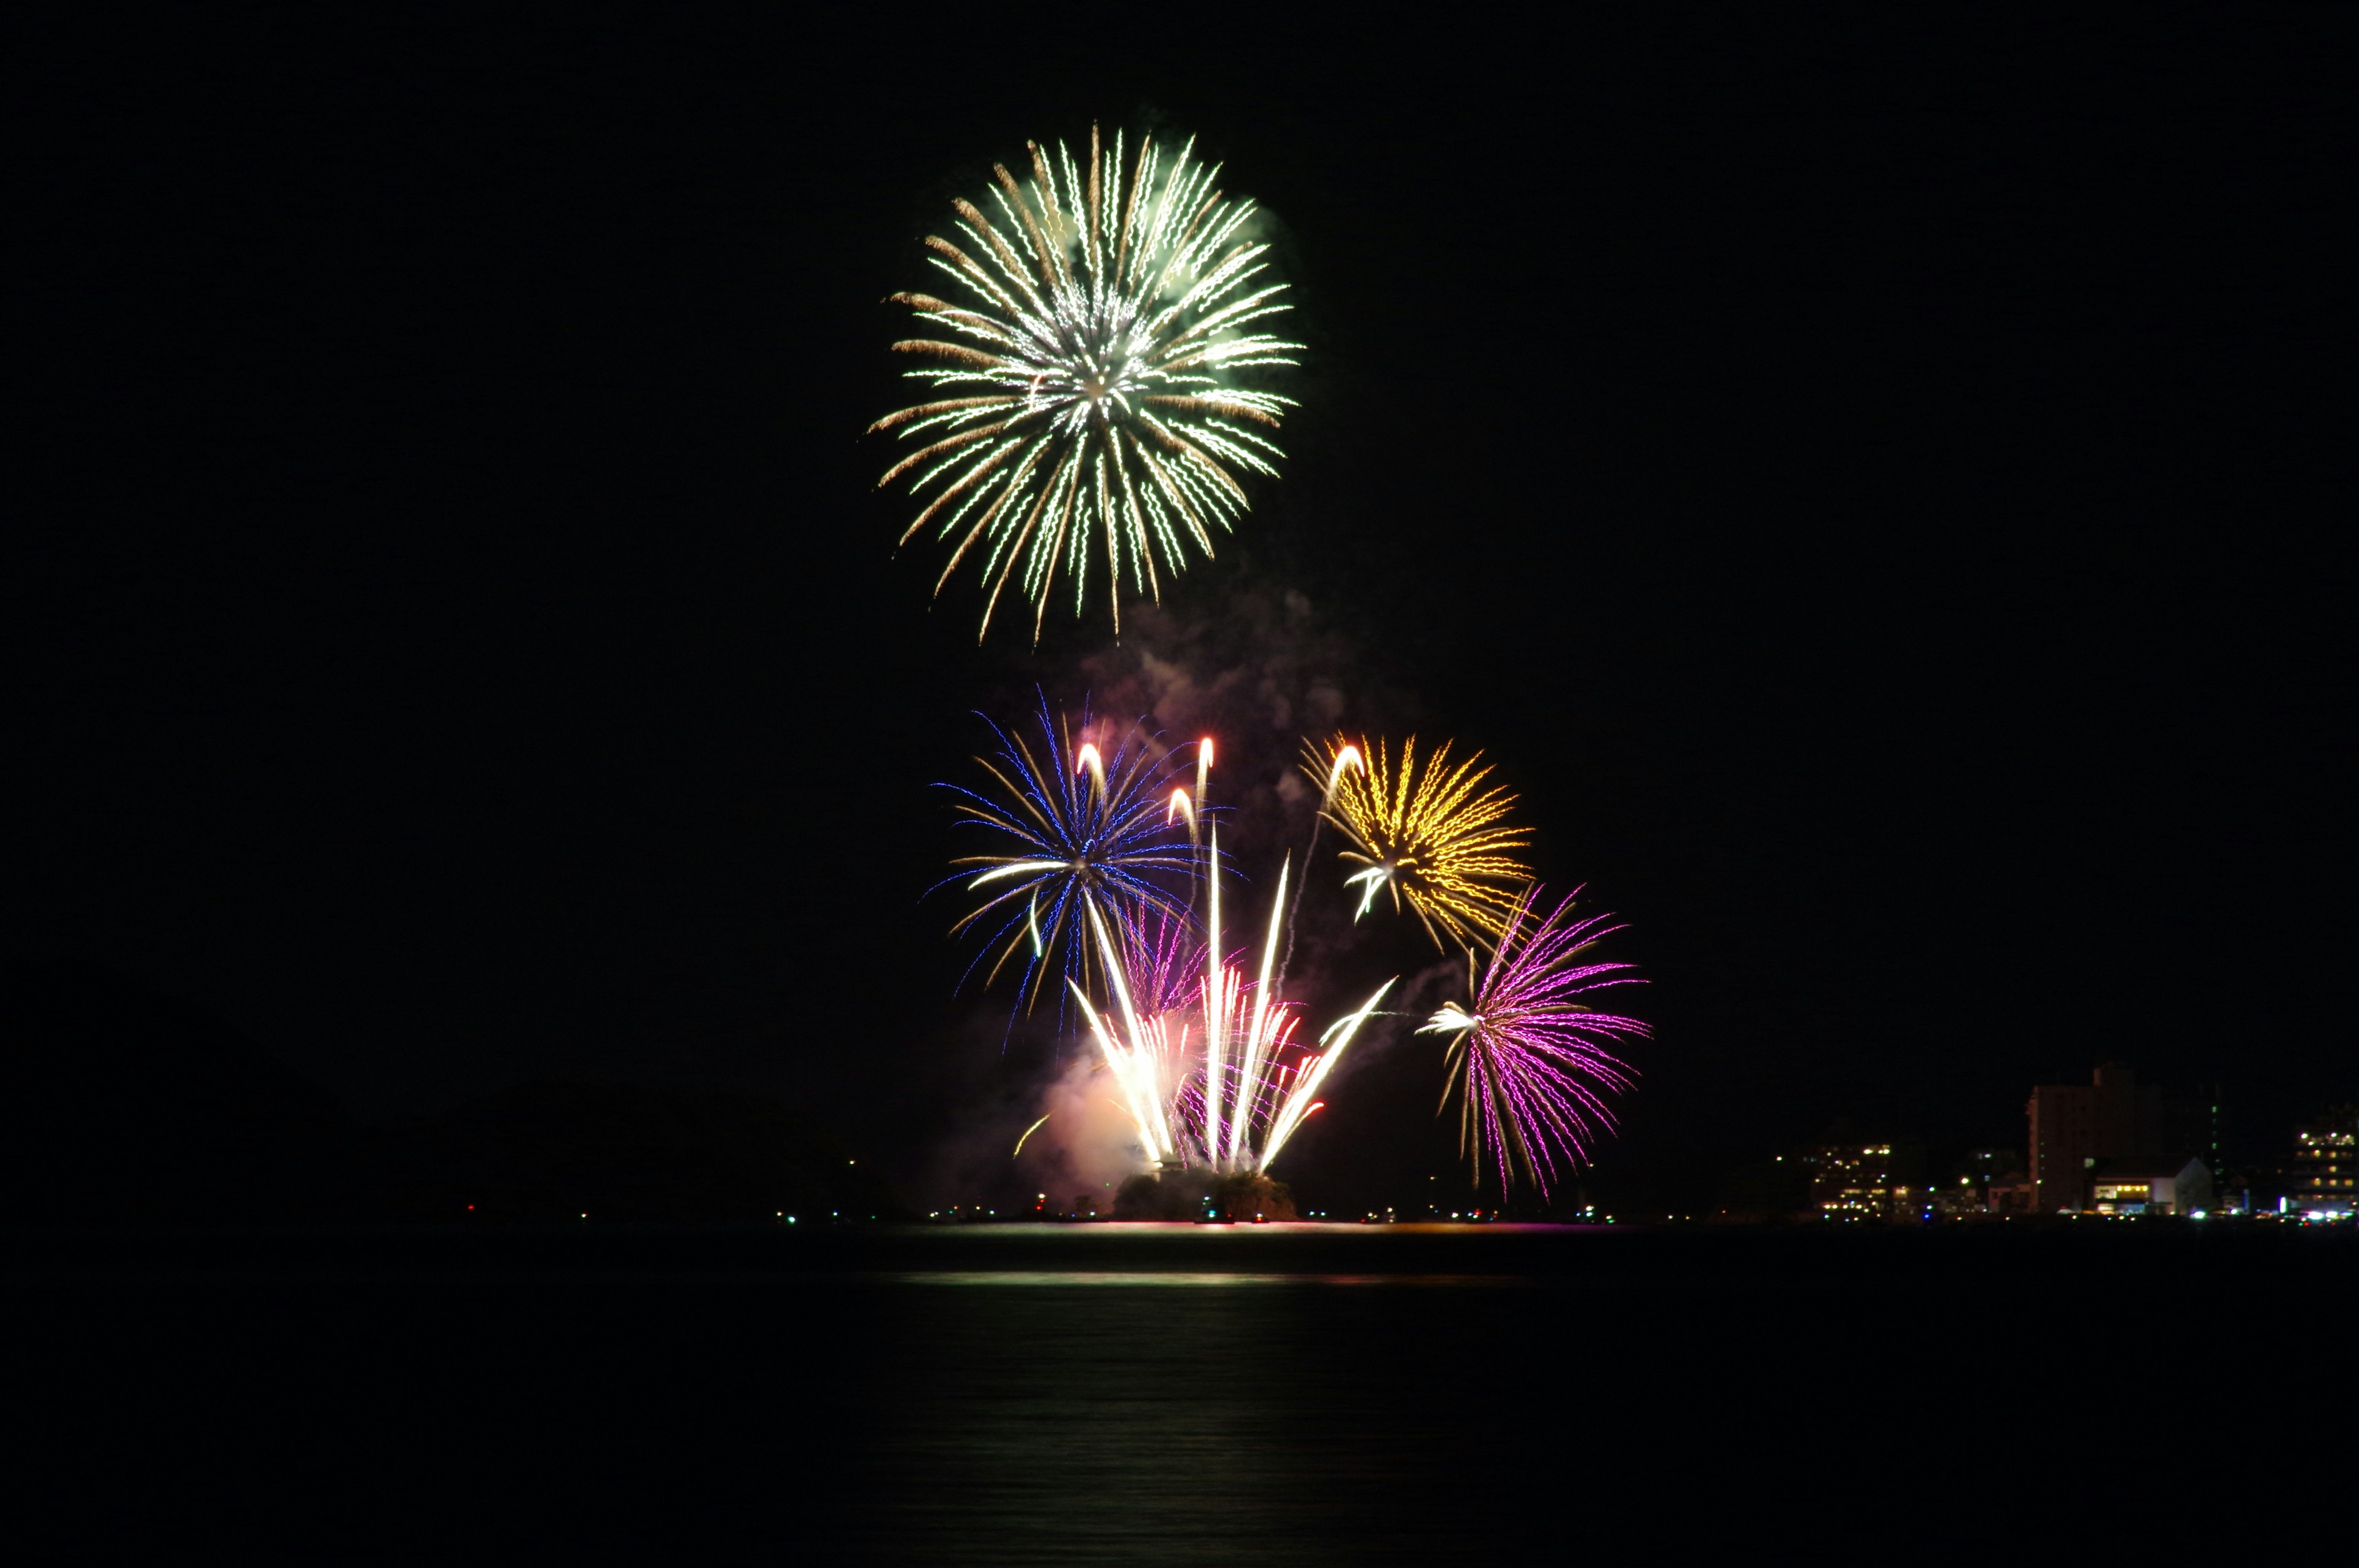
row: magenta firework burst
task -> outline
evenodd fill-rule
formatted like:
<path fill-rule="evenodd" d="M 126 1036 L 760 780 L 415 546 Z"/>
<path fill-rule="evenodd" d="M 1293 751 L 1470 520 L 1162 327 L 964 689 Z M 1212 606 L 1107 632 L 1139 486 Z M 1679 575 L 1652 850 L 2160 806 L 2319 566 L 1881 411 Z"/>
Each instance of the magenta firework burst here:
<path fill-rule="evenodd" d="M 1541 890 L 1534 883 L 1516 902 L 1478 979 L 1470 954 L 1471 1004 L 1446 1003 L 1419 1033 L 1450 1035 L 1443 1108 L 1454 1092 L 1461 1101 L 1461 1152 L 1470 1159 L 1477 1182 L 1486 1162 L 1496 1170 L 1504 1193 L 1520 1173 L 1546 1195 L 1561 1169 L 1587 1161 L 1592 1144 L 1614 1124 L 1604 1097 L 1630 1087 L 1634 1071 L 1614 1053 L 1623 1042 L 1647 1037 L 1649 1027 L 1636 1019 L 1599 1011 L 1586 1000 L 1614 987 L 1641 983 L 1628 964 L 1588 959 L 1593 943 L 1616 929 L 1610 914 L 1574 919 L 1575 889 L 1543 917 L 1537 914 Z"/>
<path fill-rule="evenodd" d="M 1194 1004 L 1201 989 L 1206 953 L 1201 937 L 1185 921 L 1172 918 L 1158 909 L 1148 916 L 1130 923 L 1120 938 L 1122 961 L 1133 1003 L 1144 1016 L 1181 1011 Z"/>

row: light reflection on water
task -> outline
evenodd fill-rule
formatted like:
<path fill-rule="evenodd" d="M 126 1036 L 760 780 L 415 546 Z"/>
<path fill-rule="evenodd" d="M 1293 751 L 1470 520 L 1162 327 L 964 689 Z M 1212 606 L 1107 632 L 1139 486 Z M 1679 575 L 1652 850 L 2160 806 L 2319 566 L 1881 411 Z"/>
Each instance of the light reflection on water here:
<path fill-rule="evenodd" d="M 1271 1245 L 1325 1237 L 1378 1238 L 1510 1236 L 1560 1238 L 1614 1234 L 1617 1227 L 1436 1220 L 1364 1224 L 1358 1222 L 1318 1221 L 1260 1225 L 1142 1221 L 1093 1221 L 1060 1224 L 995 1222 L 895 1227 L 903 1236 L 947 1235 L 1037 1244 L 1069 1242 L 1084 1246 L 1110 1238 L 1151 1238 L 1158 1246 L 1180 1246 L 1249 1237 L 1263 1238 Z"/>
<path fill-rule="evenodd" d="M 1890 1400 L 1895 1359 L 1861 1354 L 1854 1336 L 1863 1299 L 1946 1354 L 1908 1361 L 1928 1409 L 1969 1410 L 2000 1381 L 1984 1362 L 2005 1344 L 1975 1327 L 1995 1285 L 1897 1266 L 1888 1248 L 1831 1270 L 1818 1253 L 1746 1246 L 1747 1237 L 1652 1239 L 1636 1231 L 1494 1225 L 1202 1227 L 1092 1225 L 947 1227 L 907 1234 L 873 1272 L 833 1274 L 824 1290 L 847 1311 L 847 1469 L 840 1483 L 842 1553 L 860 1561 L 1024 1563 L 1422 1563 L 1506 1560 L 1538 1539 L 1542 1562 L 1591 1543 L 1567 1501 L 1609 1498 L 1704 1452 L 1750 1475 L 1791 1452 L 1794 1411 Z"/>
<path fill-rule="evenodd" d="M 1528 1447 L 1529 1400 L 1549 1401 L 1572 1303 L 1527 1265 L 1509 1227 L 1137 1226 L 962 1227 L 907 1238 L 909 1250 L 874 1274 L 834 1276 L 875 1351 L 858 1393 L 843 1544 L 853 1558 L 933 1563 L 1435 1563 L 1496 1547 L 1500 1457 Z M 1456 1485 L 1473 1442 L 1487 1453 L 1484 1486 Z M 1491 1371 L 1465 1359 L 1479 1346 Z"/>
<path fill-rule="evenodd" d="M 1526 1276 L 1500 1274 L 1302 1273 L 1294 1272 L 1237 1271 L 980 1270 L 906 1271 L 889 1277 L 900 1283 L 962 1287 L 1026 1287 L 1050 1286 L 1182 1288 L 1261 1286 L 1354 1286 L 1511 1287 L 1532 1283 Z"/>

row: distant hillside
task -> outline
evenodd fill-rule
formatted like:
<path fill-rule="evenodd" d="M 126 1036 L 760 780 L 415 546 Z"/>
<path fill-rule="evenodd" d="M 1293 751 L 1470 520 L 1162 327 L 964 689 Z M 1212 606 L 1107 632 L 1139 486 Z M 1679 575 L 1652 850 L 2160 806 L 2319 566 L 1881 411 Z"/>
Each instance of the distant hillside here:
<path fill-rule="evenodd" d="M 541 1082 L 511 1088 L 443 1115 L 408 1120 L 389 1128 L 383 1202 L 389 1218 L 552 1222 L 588 1215 L 596 1221 L 692 1223 L 769 1220 L 783 1211 L 804 1218 L 889 1217 L 896 1205 L 875 1173 L 834 1140 L 813 1131 L 779 1103 L 751 1094 L 574 1082 Z"/>
<path fill-rule="evenodd" d="M 0 974 L 0 1224 L 91 1227 L 274 1224 L 579 1222 L 712 1223 L 891 1216 L 898 1211 L 876 1172 L 780 1104 L 755 1094 L 550 1081 L 513 1087 L 445 1113 L 373 1127 L 352 1115 L 330 1094 L 203 1011 L 93 966 L 16 966 Z"/>
<path fill-rule="evenodd" d="M 218 1018 L 100 968 L 64 964 L 12 967 L 0 980 L 0 1222 L 87 1226 L 319 1222 L 347 1217 L 360 1198 L 368 1150 L 365 1130 L 326 1090 L 277 1062 Z"/>

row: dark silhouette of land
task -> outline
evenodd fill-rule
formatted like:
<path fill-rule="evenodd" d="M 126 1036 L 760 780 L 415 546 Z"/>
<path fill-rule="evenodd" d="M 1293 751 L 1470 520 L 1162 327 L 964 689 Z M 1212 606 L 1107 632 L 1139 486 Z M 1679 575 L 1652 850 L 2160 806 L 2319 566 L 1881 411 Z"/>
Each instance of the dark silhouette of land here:
<path fill-rule="evenodd" d="M 130 1226 L 224 1222 L 315 1222 L 351 1217 L 364 1189 L 369 1133 L 329 1092 L 278 1063 L 216 1017 L 93 966 L 58 964 L 14 968 L 0 993 L 0 1216 L 18 1224 Z"/>
<path fill-rule="evenodd" d="M 93 966 L 18 966 L 0 987 L 0 1224 L 71 1227 L 596 1221 L 705 1224 L 808 1217 L 890 1218 L 901 1212 L 878 1173 L 779 1103 L 755 1093 L 685 1090 L 640 1085 L 541 1082 L 516 1086 L 444 1113 L 370 1123 L 207 1011 Z"/>
<path fill-rule="evenodd" d="M 750 1092 L 684 1091 L 635 1085 L 540 1082 L 511 1087 L 443 1115 L 404 1120 L 389 1128 L 380 1166 L 386 1181 L 377 1204 L 388 1217 L 533 1222 L 580 1218 L 643 1223 L 706 1223 L 898 1217 L 903 1210 L 882 1180 L 836 1141 L 810 1128 L 783 1105 Z"/>

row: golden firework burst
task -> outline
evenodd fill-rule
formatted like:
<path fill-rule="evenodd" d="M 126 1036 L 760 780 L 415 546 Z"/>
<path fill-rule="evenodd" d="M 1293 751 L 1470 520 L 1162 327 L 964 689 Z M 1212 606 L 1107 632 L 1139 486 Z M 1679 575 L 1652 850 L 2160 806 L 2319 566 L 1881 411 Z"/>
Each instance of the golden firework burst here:
<path fill-rule="evenodd" d="M 1303 771 L 1322 791 L 1322 815 L 1353 842 L 1342 858 L 1364 868 L 1345 880 L 1362 892 L 1357 914 L 1364 914 L 1380 892 L 1389 891 L 1397 910 L 1405 901 L 1440 948 L 1444 935 L 1468 947 L 1495 941 L 1533 874 L 1517 853 L 1529 846 L 1528 831 L 1505 819 L 1516 797 L 1500 786 L 1484 784 L 1489 773 L 1479 752 L 1454 764 L 1446 741 L 1420 762 L 1414 735 L 1400 745 L 1397 764 L 1385 741 L 1334 741 L 1305 748 Z"/>

